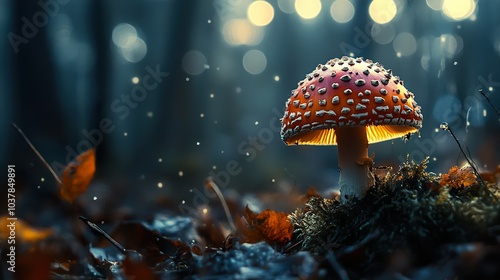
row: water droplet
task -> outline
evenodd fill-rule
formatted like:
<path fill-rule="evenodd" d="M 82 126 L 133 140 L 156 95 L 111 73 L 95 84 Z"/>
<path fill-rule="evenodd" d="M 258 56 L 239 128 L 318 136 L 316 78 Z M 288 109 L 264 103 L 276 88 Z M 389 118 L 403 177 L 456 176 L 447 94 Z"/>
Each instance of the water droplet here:
<path fill-rule="evenodd" d="M 447 122 L 442 122 L 440 125 L 440 129 L 444 130 L 448 130 L 449 127 Z"/>
<path fill-rule="evenodd" d="M 258 125 L 260 123 L 257 121 L 255 121 L 255 125 Z"/>
<path fill-rule="evenodd" d="M 457 65 L 458 63 L 456 60 L 453 64 L 453 65 Z"/>
<path fill-rule="evenodd" d="M 212 22 L 209 18 L 207 22 L 210 24 Z"/>
<path fill-rule="evenodd" d="M 280 79 L 280 77 L 276 75 L 274 78 L 275 81 L 279 81 Z"/>
<path fill-rule="evenodd" d="M 200 142 L 196 142 L 196 145 L 199 146 L 200 144 Z"/>
<path fill-rule="evenodd" d="M 250 153 L 248 152 L 247 151 L 246 156 L 250 156 Z"/>

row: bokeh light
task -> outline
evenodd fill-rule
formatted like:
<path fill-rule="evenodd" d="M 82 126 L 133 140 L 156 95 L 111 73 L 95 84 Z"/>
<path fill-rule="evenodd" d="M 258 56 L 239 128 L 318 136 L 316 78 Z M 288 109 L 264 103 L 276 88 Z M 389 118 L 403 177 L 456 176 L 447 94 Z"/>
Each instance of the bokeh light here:
<path fill-rule="evenodd" d="M 372 27 L 371 30 L 371 35 L 374 41 L 382 45 L 389 44 L 394 39 L 395 35 L 395 30 L 392 24 L 385 24 L 383 25 L 375 23 Z"/>
<path fill-rule="evenodd" d="M 205 65 L 207 64 L 207 58 L 200 52 L 196 50 L 191 50 L 186 53 L 183 57 L 182 62 L 182 66 L 185 72 L 191 75 L 197 75 L 202 73 L 206 69 Z"/>
<path fill-rule="evenodd" d="M 295 9 L 301 18 L 305 19 L 312 19 L 314 18 L 320 13 L 322 5 L 320 0 L 296 0 L 295 3 Z"/>
<path fill-rule="evenodd" d="M 355 9 L 352 3 L 348 0 L 335 0 L 332 4 L 330 10 L 331 17 L 337 22 L 340 23 L 344 23 L 348 22 L 353 18 L 355 11 Z"/>
<path fill-rule="evenodd" d="M 141 61 L 145 56 L 147 52 L 147 46 L 145 42 L 138 36 L 137 31 L 134 26 L 127 23 L 123 23 L 116 25 L 112 32 L 112 40 L 115 45 L 120 49 L 120 52 L 125 60 L 135 63 Z"/>
<path fill-rule="evenodd" d="M 474 0 L 444 0 L 442 8 L 442 11 L 444 15 L 453 20 L 458 21 L 465 19 L 471 16 L 474 12 L 476 8 L 476 4 Z"/>
<path fill-rule="evenodd" d="M 255 26 L 250 23 L 247 19 L 232 19 L 227 21 L 224 25 L 222 30 L 224 39 L 228 44 L 233 45 L 256 45 L 260 43 L 263 37 L 263 29 Z"/>
<path fill-rule="evenodd" d="M 115 45 L 121 48 L 126 48 L 130 45 L 134 43 L 137 39 L 138 38 L 136 29 L 131 25 L 126 23 L 123 23 L 116 25 L 112 32 L 112 40 Z"/>
<path fill-rule="evenodd" d="M 250 22 L 255 25 L 258 26 L 265 26 L 267 25 L 273 20 L 274 16 L 274 9 L 271 4 L 267 3 L 269 2 L 259 0 L 254 2 L 250 4 L 247 10 L 247 16 Z"/>
<path fill-rule="evenodd" d="M 444 0 L 426 0 L 427 6 L 431 8 L 432 9 L 437 11 L 442 10 Z"/>
<path fill-rule="evenodd" d="M 415 38 L 411 33 L 403 32 L 402 32 L 395 37 L 393 43 L 393 49 L 402 56 L 407 56 L 411 55 L 416 52 L 417 46 L 416 40 Z"/>
<path fill-rule="evenodd" d="M 265 54 L 258 50 L 251 50 L 247 52 L 246 52 L 243 58 L 243 66 L 246 71 L 252 74 L 258 74 L 262 73 L 265 69 L 267 65 L 267 60 Z"/>
<path fill-rule="evenodd" d="M 141 61 L 145 56 L 147 52 L 147 46 L 145 42 L 140 38 L 137 38 L 133 43 L 129 44 L 127 44 L 127 47 L 121 48 L 121 52 L 123 56 L 127 61 L 135 63 Z"/>
<path fill-rule="evenodd" d="M 462 46 L 462 42 L 461 41 L 459 45 L 459 42 L 456 37 L 450 34 L 442 34 L 439 38 L 439 47 L 442 51 L 445 56 L 449 58 L 451 58 L 461 51 Z"/>
<path fill-rule="evenodd" d="M 369 8 L 369 14 L 373 21 L 379 24 L 385 24 L 389 22 L 394 18 L 397 13 L 397 7 L 394 1 L 392 0 L 373 0 L 370 5 Z"/>
<path fill-rule="evenodd" d="M 278 5 L 281 11 L 282 11 L 286 13 L 293 13 L 295 12 L 294 3 L 295 0 L 278 0 Z"/>

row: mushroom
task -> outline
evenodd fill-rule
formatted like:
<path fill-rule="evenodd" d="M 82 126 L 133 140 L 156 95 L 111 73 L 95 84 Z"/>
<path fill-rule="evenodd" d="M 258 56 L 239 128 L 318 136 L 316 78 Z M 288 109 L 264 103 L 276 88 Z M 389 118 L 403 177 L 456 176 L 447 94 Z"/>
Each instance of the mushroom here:
<path fill-rule="evenodd" d="M 406 136 L 421 129 L 423 116 L 421 112 L 421 107 L 415 102 L 413 93 L 406 89 L 402 80 L 380 64 L 367 59 L 346 57 L 339 59 L 332 59 L 324 65 L 318 65 L 315 70 L 298 83 L 298 87 L 292 91 L 291 97 L 286 101 L 286 110 L 282 119 L 281 138 L 288 145 L 338 145 L 340 177 L 339 182 L 342 202 L 354 197 L 360 199 L 364 197 L 369 188 L 376 183 L 372 172 L 373 156 L 368 158 L 368 144 Z"/>

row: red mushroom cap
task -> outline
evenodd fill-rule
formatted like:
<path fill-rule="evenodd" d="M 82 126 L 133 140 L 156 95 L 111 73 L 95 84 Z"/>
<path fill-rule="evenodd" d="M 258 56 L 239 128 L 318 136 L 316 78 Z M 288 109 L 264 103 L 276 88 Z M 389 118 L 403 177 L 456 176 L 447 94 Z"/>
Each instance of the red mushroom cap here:
<path fill-rule="evenodd" d="M 315 70 L 298 83 L 298 88 L 292 91 L 292 96 L 286 101 L 286 110 L 282 119 L 281 137 L 286 144 L 311 145 L 337 145 L 335 128 L 344 127 L 366 126 L 368 143 L 374 143 L 405 136 L 409 133 L 417 132 L 421 128 L 423 116 L 420 108 L 414 100 L 414 95 L 405 88 L 402 80 L 392 74 L 391 69 L 386 69 L 380 64 L 367 59 L 344 57 L 340 59 L 332 59 L 324 65 L 318 65 Z"/>

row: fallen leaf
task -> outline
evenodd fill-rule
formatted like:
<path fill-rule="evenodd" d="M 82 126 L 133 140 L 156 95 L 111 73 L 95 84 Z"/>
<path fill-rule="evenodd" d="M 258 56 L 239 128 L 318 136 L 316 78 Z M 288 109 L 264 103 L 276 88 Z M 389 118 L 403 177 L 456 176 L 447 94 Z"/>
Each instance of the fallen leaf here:
<path fill-rule="evenodd" d="M 60 194 L 62 198 L 71 203 L 77 196 L 86 191 L 94 175 L 95 171 L 95 149 L 91 149 L 82 153 L 77 157 L 75 161 L 70 162 L 65 168 L 62 175 L 61 186 L 60 184 L 61 190 Z"/>
<path fill-rule="evenodd" d="M 247 204 L 245 212 L 246 227 L 240 223 L 239 226 L 243 236 L 243 242 L 252 243 L 256 243 L 261 241 L 265 241 L 271 244 L 285 245 L 291 239 L 293 231 L 293 226 L 288 218 L 287 214 L 267 209 L 257 215 L 249 209 Z"/>
<path fill-rule="evenodd" d="M 476 177 L 471 167 L 467 166 L 460 168 L 457 166 L 453 166 L 447 174 L 442 174 L 440 182 L 440 186 L 444 186 L 448 185 L 454 188 L 463 188 L 468 187 L 472 185 L 476 182 Z"/>
<path fill-rule="evenodd" d="M 2 216 L 0 219 L 0 236 L 2 240 L 7 240 L 13 233 L 16 240 L 20 240 L 22 242 L 26 242 L 30 243 L 45 239 L 53 234 L 53 230 L 49 228 L 47 229 L 39 229 L 31 227 L 27 223 L 20 219 L 14 220 L 8 220 L 8 216 Z"/>

